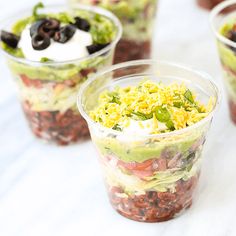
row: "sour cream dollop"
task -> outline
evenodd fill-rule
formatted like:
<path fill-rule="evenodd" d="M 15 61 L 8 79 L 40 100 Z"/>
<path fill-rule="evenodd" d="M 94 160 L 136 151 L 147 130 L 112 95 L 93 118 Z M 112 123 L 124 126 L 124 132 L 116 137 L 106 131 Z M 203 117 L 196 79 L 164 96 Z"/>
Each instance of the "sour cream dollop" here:
<path fill-rule="evenodd" d="M 131 119 L 130 118 L 129 124 L 128 126 L 123 128 L 122 132 L 123 133 L 116 138 L 120 140 L 121 141 L 139 141 L 143 140 L 143 137 L 140 136 L 143 136 L 148 135 L 153 133 L 153 129 L 154 123 L 153 119 L 151 119 L 143 121 L 138 121 Z M 158 122 L 158 129 L 159 131 L 166 130 L 167 128 L 165 124 L 161 122 Z"/>
<path fill-rule="evenodd" d="M 51 60 L 59 62 L 62 61 L 73 60 L 81 58 L 89 55 L 86 46 L 90 46 L 93 42 L 91 34 L 87 32 L 77 29 L 76 30 L 72 38 L 64 44 L 56 42 L 52 39 L 51 38 L 51 43 L 48 48 L 47 48 L 43 50 L 35 50 L 32 46 L 30 32 L 30 25 L 27 25 L 23 31 L 22 30 L 21 38 L 18 45 L 21 49 L 26 59 L 34 61 L 40 61 L 42 57 L 43 58 L 47 58 Z"/>

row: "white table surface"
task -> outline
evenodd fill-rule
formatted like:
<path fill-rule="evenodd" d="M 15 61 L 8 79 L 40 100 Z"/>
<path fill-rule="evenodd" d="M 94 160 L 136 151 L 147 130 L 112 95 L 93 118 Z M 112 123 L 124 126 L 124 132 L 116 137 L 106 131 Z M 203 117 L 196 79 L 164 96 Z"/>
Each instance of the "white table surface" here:
<path fill-rule="evenodd" d="M 77 145 L 61 148 L 41 143 L 32 136 L 28 128 L 17 99 L 13 82 L 1 56 L 0 61 L 0 107 L 1 111 L 0 116 L 0 236 L 47 236 L 51 235 L 62 236 L 118 235 L 137 236 L 168 236 L 172 235 L 181 236 L 189 235 L 194 236 L 221 236 L 236 235 L 235 221 L 236 201 L 236 142 L 236 128 L 230 123 L 225 97 L 215 118 L 205 147 L 203 168 L 197 193 L 193 206 L 184 215 L 168 222 L 151 224 L 139 223 L 129 220 L 117 214 L 110 206 L 108 200 L 102 180 L 96 153 L 90 141 Z M 220 66 L 217 55 L 214 39 L 208 23 L 208 13 L 196 7 L 195 0 L 161 0 L 156 28 L 155 47 L 155 58 L 188 64 L 205 71 L 212 75 L 218 84 L 222 87 Z M 1 18 L 21 7 L 35 4 L 37 0 L 0 0 Z"/>

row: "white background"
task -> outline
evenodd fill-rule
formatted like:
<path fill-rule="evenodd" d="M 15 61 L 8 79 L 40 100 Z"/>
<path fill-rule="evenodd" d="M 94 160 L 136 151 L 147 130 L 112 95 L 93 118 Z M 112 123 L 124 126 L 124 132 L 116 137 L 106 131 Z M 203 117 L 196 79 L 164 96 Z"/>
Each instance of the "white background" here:
<path fill-rule="evenodd" d="M 151 224 L 133 222 L 117 214 L 109 204 L 103 184 L 95 150 L 90 142 L 63 148 L 42 144 L 32 136 L 28 128 L 17 100 L 14 84 L 1 56 L 0 61 L 0 189 L 0 236 L 47 236 L 51 235 L 62 236 L 118 235 L 129 236 L 157 236 L 184 235 L 199 236 L 221 236 L 236 235 L 235 221 L 236 201 L 236 142 L 236 129 L 230 122 L 224 94 L 222 104 L 213 123 L 205 148 L 202 173 L 194 204 L 184 215 L 168 222 Z M 154 58 L 167 60 L 191 65 L 210 74 L 218 84 L 222 87 L 220 67 L 213 35 L 210 30 L 208 19 L 208 13 L 198 8 L 193 0 L 162 0 L 160 4 L 157 22 L 155 29 L 155 47 Z M 0 0 L 0 18 L 4 18 L 21 8 L 34 5 L 37 1 L 33 0 Z"/>

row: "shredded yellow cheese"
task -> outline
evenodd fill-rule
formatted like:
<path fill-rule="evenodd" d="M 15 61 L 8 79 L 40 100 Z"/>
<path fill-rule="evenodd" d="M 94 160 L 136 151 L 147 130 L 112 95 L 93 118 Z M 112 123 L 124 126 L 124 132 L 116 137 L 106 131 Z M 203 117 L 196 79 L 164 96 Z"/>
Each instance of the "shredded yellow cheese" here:
<path fill-rule="evenodd" d="M 122 130 L 123 127 L 128 127 L 130 118 L 140 121 L 151 119 L 153 119 L 153 133 L 164 132 L 158 130 L 158 121 L 166 124 L 167 128 L 165 132 L 173 130 L 179 130 L 198 122 L 209 114 L 213 107 L 214 102 L 211 98 L 206 106 L 196 99 L 197 96 L 187 88 L 185 84 L 178 84 L 176 83 L 168 85 L 161 83 L 156 83 L 150 80 L 146 80 L 137 85 L 124 88 L 118 87 L 112 91 L 105 91 L 100 94 L 98 107 L 91 111 L 90 115 L 93 120 L 100 123 L 105 127 Z M 140 127 L 142 128 L 142 122 L 140 122 Z"/>

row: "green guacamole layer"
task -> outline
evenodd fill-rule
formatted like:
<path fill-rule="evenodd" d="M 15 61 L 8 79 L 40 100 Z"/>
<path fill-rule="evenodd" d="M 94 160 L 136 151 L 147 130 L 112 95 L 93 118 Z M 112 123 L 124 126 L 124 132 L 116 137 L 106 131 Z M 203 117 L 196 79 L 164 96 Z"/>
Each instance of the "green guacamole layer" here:
<path fill-rule="evenodd" d="M 200 131 L 195 131 L 189 136 L 173 139 L 169 140 L 170 139 L 156 140 L 150 140 L 143 143 L 129 142 L 123 142 L 116 139 L 118 138 L 109 137 L 105 138 L 93 137 L 93 139 L 99 150 L 101 154 L 105 156 L 114 155 L 119 159 L 125 162 L 132 162 L 134 161 L 140 163 L 153 158 L 159 158 L 165 150 L 172 150 L 176 153 L 182 153 L 183 157 L 188 155 L 191 147 L 200 139 L 201 139 L 204 134 Z"/>

